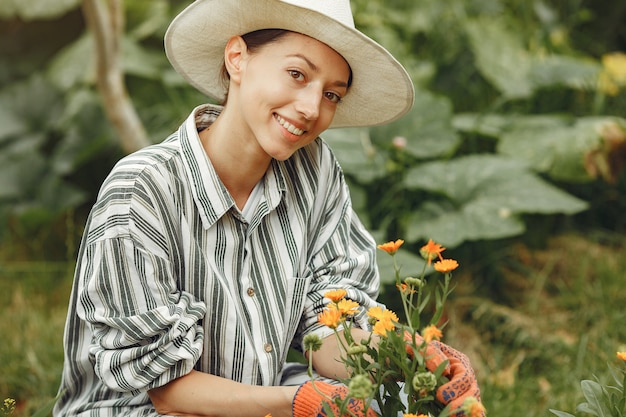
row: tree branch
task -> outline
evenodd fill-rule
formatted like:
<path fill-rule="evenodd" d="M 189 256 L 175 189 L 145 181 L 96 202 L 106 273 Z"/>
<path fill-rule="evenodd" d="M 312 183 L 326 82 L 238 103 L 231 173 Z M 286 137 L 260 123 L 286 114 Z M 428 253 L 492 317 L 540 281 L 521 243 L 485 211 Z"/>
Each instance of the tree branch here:
<path fill-rule="evenodd" d="M 147 146 L 149 143 L 145 129 L 126 90 L 121 62 L 120 46 L 123 33 L 123 13 L 122 0 L 83 0 L 83 12 L 88 26 L 94 35 L 96 58 L 96 76 L 98 89 L 104 101 L 104 111 L 117 132 L 124 152 L 130 153 Z"/>

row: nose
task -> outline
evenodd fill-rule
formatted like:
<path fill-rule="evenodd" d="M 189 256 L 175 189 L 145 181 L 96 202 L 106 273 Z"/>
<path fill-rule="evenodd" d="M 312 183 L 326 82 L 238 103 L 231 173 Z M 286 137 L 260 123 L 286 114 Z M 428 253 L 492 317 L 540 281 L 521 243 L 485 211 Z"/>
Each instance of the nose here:
<path fill-rule="evenodd" d="M 314 86 L 310 85 L 301 90 L 296 103 L 296 110 L 308 120 L 317 120 L 319 116 L 322 97 L 323 97 L 323 92 L 321 88 L 317 88 Z"/>

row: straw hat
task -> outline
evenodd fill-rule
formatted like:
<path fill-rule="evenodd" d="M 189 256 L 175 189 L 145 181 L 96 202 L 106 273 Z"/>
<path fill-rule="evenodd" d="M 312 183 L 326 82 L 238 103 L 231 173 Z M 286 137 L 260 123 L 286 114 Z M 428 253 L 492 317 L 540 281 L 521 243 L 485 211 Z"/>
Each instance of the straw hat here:
<path fill-rule="evenodd" d="M 353 79 L 351 88 L 337 108 L 331 127 L 346 127 L 379 125 L 398 119 L 411 108 L 414 98 L 413 84 L 405 69 L 387 50 L 355 28 L 349 0 L 196 0 L 176 17 L 169 27 L 165 36 L 165 51 L 172 65 L 190 84 L 202 92 L 220 101 L 224 99 L 226 91 L 223 85 L 220 73 L 224 57 L 224 48 L 231 37 L 262 29 L 283 29 L 305 34 L 326 44 L 342 55 L 352 69 Z"/>

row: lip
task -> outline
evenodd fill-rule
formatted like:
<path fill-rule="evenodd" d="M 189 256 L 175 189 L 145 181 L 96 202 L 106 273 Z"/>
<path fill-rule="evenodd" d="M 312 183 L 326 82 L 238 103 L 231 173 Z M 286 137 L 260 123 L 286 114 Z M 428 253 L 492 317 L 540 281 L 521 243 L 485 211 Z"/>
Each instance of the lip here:
<path fill-rule="evenodd" d="M 286 136 L 292 141 L 296 141 L 303 137 L 307 132 L 306 126 L 303 125 L 288 119 L 276 113 L 275 112 L 273 116 L 276 121 Z"/>

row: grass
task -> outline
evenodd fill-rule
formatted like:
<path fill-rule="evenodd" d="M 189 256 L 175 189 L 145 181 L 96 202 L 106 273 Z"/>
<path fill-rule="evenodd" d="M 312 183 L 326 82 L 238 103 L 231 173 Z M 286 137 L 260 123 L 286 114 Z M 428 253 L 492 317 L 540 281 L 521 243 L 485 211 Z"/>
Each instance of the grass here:
<path fill-rule="evenodd" d="M 553 238 L 545 249 L 531 249 L 520 244 L 512 247 L 500 261 L 502 274 L 498 299 L 483 295 L 490 292 L 479 276 L 457 274 L 458 286 L 448 304 L 449 324 L 445 331 L 446 342 L 461 349 L 469 355 L 477 372 L 483 393 L 483 400 L 491 416 L 551 416 L 550 408 L 573 413 L 577 404 L 583 400 L 580 384 L 581 379 L 609 380 L 607 362 L 615 361 L 615 351 L 624 349 L 626 341 L 626 292 L 623 287 L 626 268 L 626 237 L 610 241 L 572 234 Z M 71 266 L 64 264 L 29 263 L 0 265 L 0 330 L 4 340 L 0 344 L 0 399 L 11 397 L 18 401 L 17 417 L 28 416 L 56 395 L 62 363 L 62 333 L 71 282 Z"/>
<path fill-rule="evenodd" d="M 59 385 L 63 358 L 62 335 L 71 283 L 71 266 L 66 263 L 21 263 L 12 265 L 0 264 L 0 332 L 3 336 L 0 345 L 0 400 L 9 397 L 17 400 L 17 408 L 13 415 L 17 417 L 31 415 L 55 396 Z"/>

